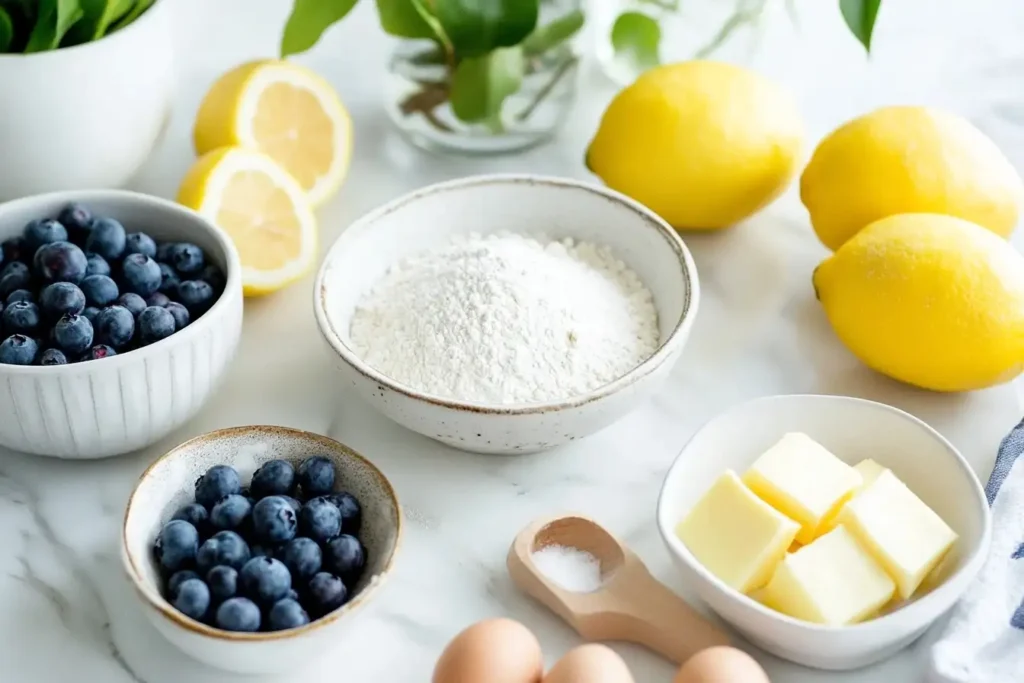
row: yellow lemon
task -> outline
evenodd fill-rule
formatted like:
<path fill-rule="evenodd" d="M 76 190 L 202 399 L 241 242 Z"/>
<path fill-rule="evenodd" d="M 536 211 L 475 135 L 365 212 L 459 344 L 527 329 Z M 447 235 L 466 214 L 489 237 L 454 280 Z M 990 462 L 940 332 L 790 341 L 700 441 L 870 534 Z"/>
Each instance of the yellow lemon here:
<path fill-rule="evenodd" d="M 941 213 L 969 220 L 1004 236 L 1009 236 L 1017 222 L 1024 189 L 1020 176 L 993 142 L 966 120 L 951 113 L 924 107 L 898 106 L 882 108 L 849 122 L 832 132 L 818 145 L 801 177 L 800 194 L 819 239 L 834 251 L 867 224 L 897 213 Z"/>
<path fill-rule="evenodd" d="M 608 108 L 587 153 L 587 167 L 611 187 L 647 205 L 677 229 L 709 230 L 727 227 L 758 211 L 784 191 L 794 176 L 801 152 L 803 128 L 794 100 L 778 85 L 748 70 L 728 64 L 706 61 L 691 61 L 654 68 L 617 95 Z"/>
<path fill-rule="evenodd" d="M 247 295 L 260 295 L 278 290 L 307 274 L 315 265 L 317 253 L 317 226 L 315 217 L 303 187 L 267 154 L 245 148 L 220 148 L 201 157 L 186 174 L 179 190 L 178 202 L 206 216 L 230 235 L 239 252 L 242 269 L 243 292 Z"/>
<path fill-rule="evenodd" d="M 899 214 L 869 224 L 819 265 L 813 276 L 814 287 L 834 330 L 845 345 L 868 366 L 891 377 L 924 388 L 939 391 L 963 391 L 983 388 L 1010 380 L 1024 370 L 1024 257 L 999 236 L 973 223 L 953 217 L 936 214 Z"/>
<path fill-rule="evenodd" d="M 202 101 L 194 126 L 194 146 L 200 155 L 224 146 L 244 146 L 261 150 L 274 159 L 299 181 L 314 207 L 320 205 L 336 192 L 346 176 L 351 157 L 352 126 L 349 114 L 330 85 L 312 71 L 287 61 L 265 60 L 244 64 L 223 75 L 215 82 Z"/>

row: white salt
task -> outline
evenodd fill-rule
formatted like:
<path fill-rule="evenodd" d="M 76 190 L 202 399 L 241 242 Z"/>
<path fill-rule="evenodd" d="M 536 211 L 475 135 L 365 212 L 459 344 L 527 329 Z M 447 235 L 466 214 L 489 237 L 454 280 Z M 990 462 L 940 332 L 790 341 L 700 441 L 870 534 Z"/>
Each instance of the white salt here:
<path fill-rule="evenodd" d="M 598 590 L 602 584 L 600 561 L 591 553 L 571 547 L 556 545 L 549 545 L 533 553 L 532 558 L 535 565 L 545 577 L 563 589 L 574 592 L 588 593 Z"/>

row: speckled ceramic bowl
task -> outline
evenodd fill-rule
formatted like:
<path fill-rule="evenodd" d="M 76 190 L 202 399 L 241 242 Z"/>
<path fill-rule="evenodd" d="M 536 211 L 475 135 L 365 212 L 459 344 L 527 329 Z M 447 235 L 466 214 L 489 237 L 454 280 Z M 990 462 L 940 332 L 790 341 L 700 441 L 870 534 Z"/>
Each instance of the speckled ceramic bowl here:
<path fill-rule="evenodd" d="M 402 518 L 399 503 L 391 484 L 373 464 L 344 445 L 327 437 L 282 427 L 252 426 L 224 429 L 196 437 L 165 454 L 145 471 L 127 503 L 122 536 L 122 561 L 149 619 L 167 639 L 189 656 L 217 668 L 238 673 L 277 673 L 303 665 L 330 650 L 331 644 L 344 637 L 344 629 L 356 611 L 371 599 L 393 567 L 401 536 Z M 336 490 L 350 492 L 360 500 L 364 521 L 359 535 L 367 550 L 367 567 L 351 599 L 344 607 L 303 627 L 286 631 L 261 633 L 229 633 L 193 620 L 174 609 L 162 596 L 160 573 L 151 549 L 162 526 L 183 505 L 194 500 L 194 482 L 213 464 L 230 464 L 238 470 L 244 483 L 263 462 L 278 458 L 298 462 L 312 455 L 323 455 L 334 461 L 337 471 Z"/>

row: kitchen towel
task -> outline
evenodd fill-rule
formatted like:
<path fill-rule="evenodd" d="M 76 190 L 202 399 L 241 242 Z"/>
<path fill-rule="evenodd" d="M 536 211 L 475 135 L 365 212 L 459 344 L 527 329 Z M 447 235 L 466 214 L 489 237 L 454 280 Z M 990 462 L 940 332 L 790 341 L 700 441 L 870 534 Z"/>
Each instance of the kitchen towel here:
<path fill-rule="evenodd" d="M 1024 680 L 1024 420 L 1002 441 L 986 491 L 993 517 L 993 532 L 989 558 L 953 613 L 944 633 L 933 646 L 931 654 L 931 680 L 935 683 L 1017 683 Z"/>

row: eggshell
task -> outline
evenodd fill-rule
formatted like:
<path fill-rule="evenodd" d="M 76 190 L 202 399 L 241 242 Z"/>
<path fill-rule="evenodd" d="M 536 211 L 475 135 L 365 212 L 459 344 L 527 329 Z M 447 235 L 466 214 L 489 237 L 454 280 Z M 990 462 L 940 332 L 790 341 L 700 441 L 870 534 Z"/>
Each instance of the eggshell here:
<path fill-rule="evenodd" d="M 612 650 L 604 645 L 588 644 L 576 648 L 567 653 L 547 674 L 543 679 L 543 683 L 635 683 L 626 663 Z"/>
<path fill-rule="evenodd" d="M 540 644 L 532 632 L 520 623 L 507 619 L 493 619 L 476 623 L 458 634 L 448 645 L 437 662 L 431 683 L 539 683 L 543 675 L 543 658 Z"/>
<path fill-rule="evenodd" d="M 770 683 L 768 676 L 761 666 L 751 657 L 743 651 L 730 647 L 720 646 L 703 650 L 692 656 L 682 667 L 675 678 L 673 683 Z"/>

